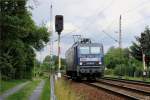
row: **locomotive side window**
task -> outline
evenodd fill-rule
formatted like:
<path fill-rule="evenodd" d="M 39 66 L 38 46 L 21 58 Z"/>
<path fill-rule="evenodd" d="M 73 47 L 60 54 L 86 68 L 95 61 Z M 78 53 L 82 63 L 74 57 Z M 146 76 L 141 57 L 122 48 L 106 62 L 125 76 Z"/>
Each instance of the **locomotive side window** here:
<path fill-rule="evenodd" d="M 90 52 L 89 47 L 80 47 L 80 54 L 89 54 Z"/>
<path fill-rule="evenodd" d="M 101 47 L 91 47 L 91 54 L 97 54 L 101 53 L 100 48 Z"/>

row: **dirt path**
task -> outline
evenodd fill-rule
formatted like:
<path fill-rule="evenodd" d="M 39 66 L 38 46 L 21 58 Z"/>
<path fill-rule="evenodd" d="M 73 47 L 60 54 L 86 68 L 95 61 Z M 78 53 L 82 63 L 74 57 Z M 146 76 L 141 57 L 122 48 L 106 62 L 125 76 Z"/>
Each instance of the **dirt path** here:
<path fill-rule="evenodd" d="M 26 82 L 24 83 L 23 83 L 14 87 L 14 88 L 8 90 L 1 95 L 0 96 L 0 100 L 3 100 L 10 95 L 11 95 L 23 88 L 25 85 L 29 83 L 30 82 Z"/>
<path fill-rule="evenodd" d="M 44 88 L 45 80 L 42 80 L 33 92 L 29 98 L 29 100 L 39 100 L 40 95 L 42 92 L 43 86 Z"/>

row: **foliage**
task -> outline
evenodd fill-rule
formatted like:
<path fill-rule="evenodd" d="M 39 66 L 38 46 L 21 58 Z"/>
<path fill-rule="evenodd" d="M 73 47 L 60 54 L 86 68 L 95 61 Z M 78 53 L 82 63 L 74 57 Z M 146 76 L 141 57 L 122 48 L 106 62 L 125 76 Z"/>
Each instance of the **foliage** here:
<path fill-rule="evenodd" d="M 132 56 L 136 59 L 140 61 L 142 61 L 142 51 L 143 49 L 143 53 L 147 56 L 145 57 L 150 57 L 150 31 L 149 27 L 146 27 L 144 31 L 145 32 L 142 32 L 140 37 L 136 37 L 136 42 L 133 42 L 132 46 L 130 47 Z M 149 66 L 150 66 L 150 60 L 146 62 L 148 67 Z"/>
<path fill-rule="evenodd" d="M 112 69 L 106 69 L 104 72 L 105 75 L 114 75 L 114 70 Z"/>
<path fill-rule="evenodd" d="M 34 70 L 33 71 L 34 77 L 39 77 L 41 73 L 41 68 L 42 70 L 41 66 L 41 62 L 36 59 L 35 60 L 35 64 L 34 62 L 35 66 L 34 64 Z"/>
<path fill-rule="evenodd" d="M 130 45 L 130 49 L 127 48 L 123 49 L 111 47 L 108 51 L 105 56 L 105 63 L 107 68 L 108 68 L 105 73 L 108 74 L 116 75 L 121 76 L 127 76 L 138 77 L 142 77 L 143 73 L 142 60 L 142 50 L 148 60 L 147 56 L 148 57 L 150 57 L 150 29 L 147 27 L 146 27 L 144 32 L 141 33 L 141 37 L 136 37 L 136 42 L 133 42 L 131 47 Z M 150 59 L 149 61 L 147 60 L 146 62 L 147 66 L 150 66 Z M 147 69 L 150 70 L 150 68 Z"/>
<path fill-rule="evenodd" d="M 105 56 L 105 64 L 107 68 L 115 68 L 118 64 L 122 64 L 126 63 L 129 57 L 129 54 L 128 49 L 123 49 L 111 47 L 108 51 Z"/>
<path fill-rule="evenodd" d="M 46 56 L 44 60 L 42 65 L 43 67 L 42 68 L 46 70 L 49 70 L 49 68 L 54 69 L 52 70 L 57 70 L 58 68 L 58 56 L 55 56 L 55 54 L 52 58 L 48 55 L 49 56 Z M 66 65 L 65 59 L 63 58 L 61 58 L 61 70 L 64 70 Z"/>
<path fill-rule="evenodd" d="M 143 72 L 142 64 L 138 61 L 134 59 L 130 59 L 129 64 L 127 65 L 123 64 L 119 64 L 113 69 L 109 69 L 105 70 L 105 75 L 109 75 L 124 76 L 139 77 L 141 77 Z"/>
<path fill-rule="evenodd" d="M 114 72 L 115 75 L 120 76 L 130 76 L 134 77 L 136 72 L 136 67 L 132 66 L 127 66 L 123 64 L 121 65 L 117 65 L 117 67 L 115 67 Z M 139 71 L 142 72 L 142 70 Z"/>
<path fill-rule="evenodd" d="M 1 0 L 0 3 L 1 8 L 0 9 L 0 49 L 0 69 L 2 74 L 2 78 L 5 79 L 10 79 L 12 78 L 17 79 L 28 78 L 28 79 L 32 77 L 32 72 L 34 64 L 35 56 L 35 50 L 39 50 L 44 47 L 44 44 L 48 42 L 49 33 L 48 33 L 46 28 L 43 26 L 40 27 L 36 26 L 31 17 L 31 15 L 26 6 L 27 0 Z"/>
<path fill-rule="evenodd" d="M 140 45 L 137 44 L 133 42 L 132 46 L 130 47 L 132 56 L 136 59 L 140 61 L 142 61 L 142 51 Z"/>
<path fill-rule="evenodd" d="M 125 76 L 133 76 L 131 77 L 138 76 L 136 77 L 142 76 L 143 69 L 142 67 L 142 63 L 137 60 L 131 56 L 131 55 L 128 48 L 123 49 L 111 47 L 108 51 L 105 56 L 105 62 L 107 69 L 105 72 L 105 74 L 110 75 Z"/>

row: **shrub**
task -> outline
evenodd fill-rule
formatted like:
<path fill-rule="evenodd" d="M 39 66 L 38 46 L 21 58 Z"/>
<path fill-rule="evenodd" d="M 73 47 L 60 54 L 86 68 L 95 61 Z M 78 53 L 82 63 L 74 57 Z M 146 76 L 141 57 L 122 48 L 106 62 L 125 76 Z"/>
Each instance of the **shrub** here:
<path fill-rule="evenodd" d="M 104 74 L 107 75 L 113 75 L 114 71 L 113 69 L 108 69 L 106 70 L 105 70 Z"/>

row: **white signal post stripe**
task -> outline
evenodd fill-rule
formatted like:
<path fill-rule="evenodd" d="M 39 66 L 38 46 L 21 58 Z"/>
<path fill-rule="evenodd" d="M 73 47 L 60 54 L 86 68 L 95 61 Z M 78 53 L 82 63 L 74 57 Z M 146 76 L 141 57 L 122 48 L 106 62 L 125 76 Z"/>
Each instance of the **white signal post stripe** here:
<path fill-rule="evenodd" d="M 58 35 L 58 77 L 62 77 L 61 76 L 60 72 L 61 64 L 60 51 L 60 35 Z"/>

